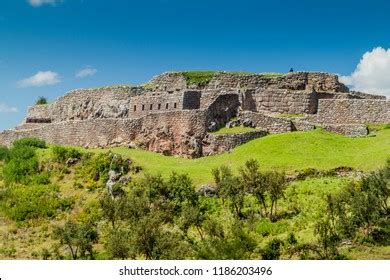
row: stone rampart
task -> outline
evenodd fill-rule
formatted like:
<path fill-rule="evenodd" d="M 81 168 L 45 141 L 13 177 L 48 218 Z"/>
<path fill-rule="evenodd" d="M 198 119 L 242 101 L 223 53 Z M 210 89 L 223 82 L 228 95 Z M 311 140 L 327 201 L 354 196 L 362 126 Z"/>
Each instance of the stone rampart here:
<path fill-rule="evenodd" d="M 360 137 L 368 135 L 368 130 L 366 125 L 357 124 L 353 125 L 349 124 L 345 125 L 341 124 L 328 124 L 322 127 L 327 131 L 347 136 L 352 137 Z"/>
<path fill-rule="evenodd" d="M 268 132 L 258 130 L 260 131 L 252 131 L 243 133 L 233 134 L 207 134 L 203 141 L 203 147 L 202 152 L 203 156 L 207 156 L 222 153 L 233 149 L 238 146 L 248 142 L 254 139 L 266 136 Z"/>
<path fill-rule="evenodd" d="M 316 92 L 308 91 L 294 91 L 283 89 L 267 89 L 265 90 L 256 90 L 252 97 L 246 97 L 254 100 L 256 107 L 256 111 L 261 112 L 277 113 L 296 114 L 312 114 L 316 113 L 318 101 Z"/>
<path fill-rule="evenodd" d="M 375 99 L 321 99 L 319 101 L 317 117 L 317 122 L 321 124 L 357 124 L 380 123 L 390 123 L 390 102 L 385 100 Z"/>
<path fill-rule="evenodd" d="M 269 133 L 281 133 L 288 132 L 292 131 L 292 124 L 291 120 L 279 118 L 274 117 L 265 115 L 261 113 L 252 112 L 246 111 L 242 111 L 244 112 L 240 112 L 239 117 L 242 121 L 247 119 L 251 121 L 253 127 L 255 127 L 266 131 Z"/>

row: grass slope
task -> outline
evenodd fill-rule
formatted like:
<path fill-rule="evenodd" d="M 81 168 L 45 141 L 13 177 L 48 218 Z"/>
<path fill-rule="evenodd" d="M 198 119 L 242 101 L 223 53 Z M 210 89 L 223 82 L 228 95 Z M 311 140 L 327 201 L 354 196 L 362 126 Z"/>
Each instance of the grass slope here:
<path fill-rule="evenodd" d="M 173 171 L 184 173 L 188 173 L 197 185 L 204 183 L 212 182 L 211 169 L 224 165 L 230 166 L 235 170 L 250 158 L 256 159 L 261 163 L 261 167 L 266 170 L 277 169 L 291 173 L 297 170 L 308 168 L 328 169 L 340 166 L 348 166 L 366 171 L 370 171 L 382 166 L 390 153 L 390 129 L 381 130 L 368 137 L 352 138 L 325 132 L 320 129 L 308 132 L 300 132 L 272 135 L 254 140 L 235 149 L 229 153 L 196 159 L 189 159 L 169 157 L 147 151 L 122 147 L 111 149 L 115 152 L 131 157 L 137 164 L 142 166 L 146 172 L 159 173 L 166 175 Z"/>

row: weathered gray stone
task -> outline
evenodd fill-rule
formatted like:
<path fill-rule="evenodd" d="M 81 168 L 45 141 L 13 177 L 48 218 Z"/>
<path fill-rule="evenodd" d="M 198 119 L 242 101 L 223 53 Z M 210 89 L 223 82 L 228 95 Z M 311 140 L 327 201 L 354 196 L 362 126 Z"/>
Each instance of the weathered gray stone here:
<path fill-rule="evenodd" d="M 66 165 L 68 166 L 72 166 L 76 164 L 79 160 L 78 158 L 70 158 L 66 160 Z"/>
<path fill-rule="evenodd" d="M 213 187 L 209 185 L 204 185 L 200 187 L 197 192 L 202 195 L 206 197 L 213 197 L 217 196 L 217 190 Z"/>
<path fill-rule="evenodd" d="M 338 125 L 333 124 L 329 124 L 322 127 L 326 130 L 330 132 L 336 133 L 344 135 L 351 137 L 356 137 L 367 136 L 368 134 L 368 129 L 366 125 L 342 124 L 336 124 Z"/>

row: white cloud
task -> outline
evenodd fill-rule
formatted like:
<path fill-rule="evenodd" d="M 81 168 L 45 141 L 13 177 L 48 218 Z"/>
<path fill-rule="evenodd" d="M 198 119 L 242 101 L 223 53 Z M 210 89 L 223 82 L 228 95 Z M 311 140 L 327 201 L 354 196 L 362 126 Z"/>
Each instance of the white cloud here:
<path fill-rule="evenodd" d="M 370 51 L 365 53 L 354 71 L 351 75 L 347 76 L 341 76 L 340 81 L 351 87 L 352 90 L 360 91 L 370 93 L 385 95 L 390 97 L 390 49 L 385 49 L 381 47 L 377 47 Z"/>
<path fill-rule="evenodd" d="M 39 71 L 39 72 L 31 77 L 22 80 L 18 82 L 19 87 L 38 87 L 50 85 L 54 85 L 60 82 L 60 78 L 58 74 L 58 73 L 50 71 Z"/>
<path fill-rule="evenodd" d="M 76 78 L 83 78 L 93 76 L 97 73 L 97 69 L 96 69 L 92 67 L 87 67 L 83 69 L 82 69 L 76 73 Z"/>
<path fill-rule="evenodd" d="M 62 2 L 62 0 L 27 0 L 27 1 L 31 6 L 35 7 L 39 7 L 45 5 L 51 5 L 53 6 L 57 4 Z"/>
<path fill-rule="evenodd" d="M 0 103 L 0 113 L 14 113 L 18 112 L 18 109 L 15 107 L 9 106 L 3 103 Z"/>

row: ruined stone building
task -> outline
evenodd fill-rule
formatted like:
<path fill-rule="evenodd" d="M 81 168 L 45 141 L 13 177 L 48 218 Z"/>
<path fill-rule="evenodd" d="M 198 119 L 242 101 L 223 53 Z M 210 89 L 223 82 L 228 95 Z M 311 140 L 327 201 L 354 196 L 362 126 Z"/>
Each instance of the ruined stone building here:
<path fill-rule="evenodd" d="M 366 124 L 377 123 L 390 123 L 389 102 L 385 97 L 350 91 L 347 87 L 338 81 L 338 77 L 330 74 L 301 72 L 282 75 L 271 75 L 219 72 L 212 73 L 202 80 L 192 82 L 189 72 L 173 72 L 157 76 L 144 86 L 132 87 L 121 86 L 96 89 L 85 89 L 72 91 L 59 98 L 54 103 L 30 107 L 24 122 L 13 130 L 7 130 L 0 133 L 0 145 L 9 145 L 16 139 L 24 137 L 35 137 L 45 139 L 48 143 L 89 147 L 103 147 L 119 145 L 135 146 L 168 155 L 177 155 L 189 157 L 200 157 L 225 151 L 250 140 L 271 133 L 280 133 L 313 129 L 318 125 L 329 131 L 352 136 L 367 135 Z M 220 135 L 209 133 L 227 125 L 241 125 L 249 126 L 257 129 L 244 133 Z"/>

